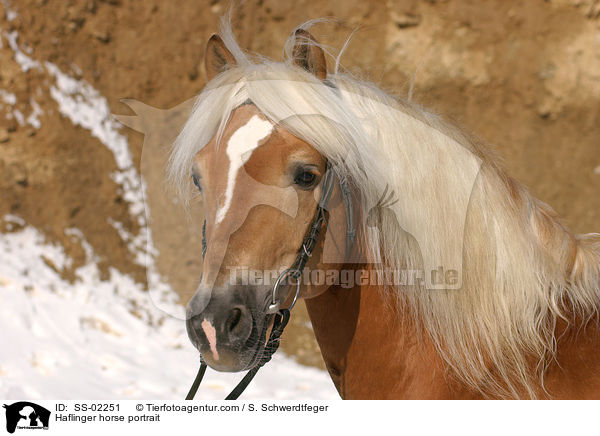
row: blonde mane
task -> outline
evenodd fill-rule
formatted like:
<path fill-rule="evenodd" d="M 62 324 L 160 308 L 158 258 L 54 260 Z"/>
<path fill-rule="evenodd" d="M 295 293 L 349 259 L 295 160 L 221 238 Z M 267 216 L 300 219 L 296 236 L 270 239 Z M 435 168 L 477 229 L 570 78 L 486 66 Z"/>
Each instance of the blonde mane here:
<path fill-rule="evenodd" d="M 557 322 L 579 327 L 598 317 L 600 306 L 600 234 L 574 235 L 560 223 L 549 207 L 531 196 L 525 188 L 504 174 L 489 151 L 456 129 L 408 100 L 393 98 L 375 86 L 336 71 L 323 83 L 291 62 L 291 48 L 295 41 L 294 32 L 286 44 L 286 59 L 282 64 L 245 53 L 238 45 L 226 20 L 221 35 L 238 64 L 214 78 L 199 96 L 190 117 L 176 141 L 170 159 L 169 176 L 182 193 L 188 188 L 192 158 L 216 133 L 219 137 L 235 108 L 250 99 L 265 116 L 318 149 L 357 190 L 367 209 L 376 205 L 385 189 L 391 187 L 399 201 L 388 207 L 392 213 L 381 213 L 375 227 L 363 225 L 362 237 L 376 268 L 415 269 L 448 265 L 462 270 L 460 289 L 429 289 L 420 285 L 386 287 L 432 339 L 442 357 L 458 379 L 487 396 L 532 397 L 543 395 L 544 370 L 557 354 Z M 312 21 L 300 27 L 309 28 Z"/>

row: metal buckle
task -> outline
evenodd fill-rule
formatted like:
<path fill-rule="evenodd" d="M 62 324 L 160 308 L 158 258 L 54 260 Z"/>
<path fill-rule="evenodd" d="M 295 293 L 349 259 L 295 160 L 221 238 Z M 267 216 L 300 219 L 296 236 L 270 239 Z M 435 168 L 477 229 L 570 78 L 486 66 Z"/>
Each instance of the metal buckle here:
<path fill-rule="evenodd" d="M 277 294 L 278 288 L 282 280 L 289 275 L 290 275 L 297 270 L 289 268 L 282 272 L 276 281 L 273 288 L 272 297 L 272 301 L 267 310 L 267 314 L 273 314 L 278 312 L 280 308 L 280 303 L 277 299 Z M 296 284 L 296 290 L 293 301 L 288 309 L 291 311 L 295 304 L 297 300 L 299 294 L 300 286 L 300 278 L 298 277 Z"/>

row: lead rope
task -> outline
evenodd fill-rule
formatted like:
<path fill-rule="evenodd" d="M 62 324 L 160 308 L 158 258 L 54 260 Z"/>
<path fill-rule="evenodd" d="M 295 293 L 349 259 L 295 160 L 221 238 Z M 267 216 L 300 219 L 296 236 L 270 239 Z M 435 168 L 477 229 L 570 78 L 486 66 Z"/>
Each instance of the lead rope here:
<path fill-rule="evenodd" d="M 289 320 L 290 310 L 295 303 L 298 296 L 300 276 L 317 242 L 320 231 L 326 215 L 326 206 L 332 193 L 334 184 L 334 171 L 329 162 L 327 162 L 327 169 L 323 182 L 322 196 L 319 202 L 314 220 L 304 240 L 296 260 L 292 266 L 281 274 L 273 290 L 273 299 L 270 308 L 274 309 L 275 315 L 271 332 L 260 359 L 256 365 L 246 373 L 244 377 L 224 400 L 235 400 L 242 394 L 262 366 L 269 362 L 279 346 L 281 336 Z M 288 274 L 297 281 L 296 295 L 293 302 L 289 309 L 279 309 L 279 304 L 276 300 L 277 287 L 281 279 Z M 352 205 L 350 192 L 346 179 L 340 177 L 340 185 L 346 207 L 347 223 L 346 256 L 348 254 L 355 237 L 355 233 L 352 218 Z M 200 356 L 200 367 L 195 379 L 185 399 L 193 400 L 204 376 L 207 366 Z M 207 247 L 205 231 L 207 226 L 204 220 L 202 231 L 202 256 L 204 257 Z"/>

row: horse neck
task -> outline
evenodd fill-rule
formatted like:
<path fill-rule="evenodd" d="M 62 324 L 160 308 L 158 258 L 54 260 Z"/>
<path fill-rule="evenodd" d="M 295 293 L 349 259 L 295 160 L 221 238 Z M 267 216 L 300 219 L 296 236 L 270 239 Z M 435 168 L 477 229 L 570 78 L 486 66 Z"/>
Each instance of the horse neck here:
<path fill-rule="evenodd" d="M 443 362 L 431 341 L 414 325 L 408 312 L 376 286 L 368 285 L 358 285 L 351 288 L 333 286 L 319 296 L 305 300 L 316 338 L 328 370 L 342 398 L 347 399 L 410 399 L 473 398 L 478 395 L 460 385 L 446 374 Z M 352 271 L 367 275 L 370 269 L 367 265 L 352 265 Z"/>
<path fill-rule="evenodd" d="M 415 308 L 405 301 L 375 286 L 367 284 L 346 288 L 334 285 L 317 297 L 305 301 L 321 351 L 329 372 L 342 398 L 477 398 L 482 395 L 480 391 L 460 380 L 439 352 L 442 343 L 435 344 L 427 331 L 413 322 Z M 574 236 L 556 220 L 551 210 L 519 189 L 509 180 L 514 202 L 530 213 L 524 221 L 529 223 L 540 239 L 540 248 L 555 265 L 561 265 L 564 276 L 569 276 L 571 284 L 567 291 L 566 299 L 574 302 L 569 306 L 589 320 L 590 308 L 600 300 L 600 235 Z M 599 343 L 597 334 L 580 336 L 581 322 L 557 324 L 554 337 L 559 338 L 556 358 L 563 367 L 576 368 L 598 359 L 594 358 Z M 552 397 L 573 398 L 585 391 L 573 392 L 571 386 L 576 382 L 586 384 L 591 391 L 588 398 L 597 394 L 599 368 L 596 364 L 591 372 L 575 370 L 576 377 L 567 377 L 551 363 L 546 372 L 546 387 L 550 388 Z M 352 264 L 343 267 L 354 272 L 367 273 L 374 267 L 369 264 Z M 540 397 L 545 397 L 546 393 L 539 386 L 534 388 Z M 588 325 L 588 331 L 598 332 L 597 325 Z M 529 392 L 523 391 L 517 395 L 526 398 Z M 582 357 L 575 359 L 577 348 Z M 534 359 L 532 369 L 538 363 Z"/>

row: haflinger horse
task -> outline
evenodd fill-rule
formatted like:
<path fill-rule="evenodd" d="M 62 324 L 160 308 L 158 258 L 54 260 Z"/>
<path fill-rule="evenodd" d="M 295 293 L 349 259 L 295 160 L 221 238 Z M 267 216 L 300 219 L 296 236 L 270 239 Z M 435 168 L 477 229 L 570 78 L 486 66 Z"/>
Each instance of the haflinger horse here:
<path fill-rule="evenodd" d="M 276 62 L 242 51 L 225 21 L 221 36 L 214 35 L 208 42 L 204 61 L 208 80 L 173 148 L 169 163 L 170 180 L 184 193 L 200 189 L 206 214 L 203 273 L 200 285 L 188 306 L 187 333 L 206 364 L 219 371 L 243 371 L 256 366 L 271 345 L 266 345 L 277 309 L 303 297 L 329 374 L 343 399 L 600 398 L 600 234 L 575 235 L 566 228 L 551 209 L 502 171 L 490 151 L 468 136 L 410 101 L 392 97 L 374 86 L 337 70 L 328 74 L 324 50 L 309 33 L 310 21 L 293 32 L 285 46 L 285 62 Z M 251 271 L 254 278 L 267 271 L 277 271 L 252 282 L 239 271 Z"/>

